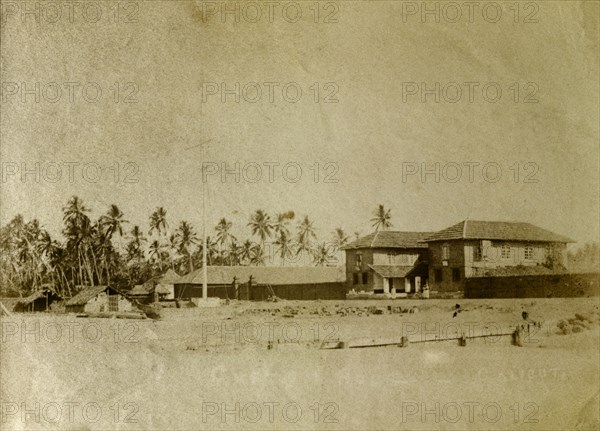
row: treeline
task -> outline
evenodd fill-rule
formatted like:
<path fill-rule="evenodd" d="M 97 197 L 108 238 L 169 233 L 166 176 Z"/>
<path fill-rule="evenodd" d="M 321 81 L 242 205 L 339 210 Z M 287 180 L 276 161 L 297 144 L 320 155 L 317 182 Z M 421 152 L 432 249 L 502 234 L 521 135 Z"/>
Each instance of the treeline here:
<path fill-rule="evenodd" d="M 167 219 L 167 211 L 160 206 L 150 214 L 147 231 L 138 225 L 131 225 L 117 205 L 111 205 L 105 213 L 96 220 L 89 219 L 90 210 L 79 197 L 73 196 L 62 209 L 63 228 L 61 241 L 54 238 L 42 227 L 37 219 L 27 221 L 19 214 L 0 230 L 0 296 L 26 295 L 45 286 L 64 296 L 70 296 L 82 286 L 107 284 L 126 289 L 165 272 L 169 267 L 182 275 L 201 267 L 203 246 L 199 232 L 188 221 L 181 221 L 173 230 Z M 334 229 L 327 240 L 318 240 L 316 231 L 309 216 L 297 217 L 293 210 L 272 215 L 259 208 L 252 214 L 245 227 L 249 229 L 248 237 L 241 239 L 232 234 L 232 222 L 223 217 L 207 236 L 207 265 L 270 265 L 275 259 L 278 265 L 295 262 L 302 256 L 302 261 L 318 266 L 338 263 L 334 256 L 350 239 L 341 227 Z M 390 227 L 390 213 L 380 205 L 372 219 L 375 229 Z"/>
<path fill-rule="evenodd" d="M 580 248 L 575 251 L 568 252 L 567 257 L 569 271 L 574 272 L 598 272 L 600 265 L 600 249 L 599 244 L 595 242 L 585 244 Z"/>

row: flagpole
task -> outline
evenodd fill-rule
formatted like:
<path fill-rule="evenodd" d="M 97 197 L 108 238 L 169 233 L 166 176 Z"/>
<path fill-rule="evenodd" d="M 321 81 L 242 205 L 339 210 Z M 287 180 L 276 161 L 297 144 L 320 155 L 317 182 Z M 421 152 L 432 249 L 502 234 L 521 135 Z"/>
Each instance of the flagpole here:
<path fill-rule="evenodd" d="M 202 266 L 203 270 L 202 293 L 202 299 L 206 302 L 208 297 L 207 284 L 207 251 L 208 243 L 207 245 L 206 225 L 207 221 L 206 216 L 206 182 L 204 174 L 205 159 L 206 151 L 206 147 L 207 143 L 205 142 L 202 148 L 202 154 L 203 152 L 202 161 L 202 191 L 203 199 L 202 197 L 203 205 L 203 243 Z"/>
<path fill-rule="evenodd" d="M 207 221 L 206 216 L 206 179 L 204 173 L 204 169 L 206 157 L 206 146 L 209 142 L 205 141 L 202 146 L 202 202 L 203 212 L 202 216 L 203 232 L 203 242 L 202 265 L 202 297 L 204 302 L 206 303 L 208 298 L 207 279 L 207 234 L 206 225 Z M 200 117 L 202 122 L 202 105 L 203 103 L 201 99 L 200 106 Z M 201 73 L 201 83 L 203 83 L 203 73 Z"/>

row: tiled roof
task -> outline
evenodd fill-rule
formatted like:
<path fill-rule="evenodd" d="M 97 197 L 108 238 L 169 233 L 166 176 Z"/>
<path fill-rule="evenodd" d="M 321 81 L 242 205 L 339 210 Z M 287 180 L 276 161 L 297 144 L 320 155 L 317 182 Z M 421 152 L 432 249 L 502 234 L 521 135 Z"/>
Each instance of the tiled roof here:
<path fill-rule="evenodd" d="M 385 248 L 427 248 L 426 244 L 421 241 L 434 233 L 432 232 L 411 232 L 389 231 L 378 231 L 358 239 L 343 247 L 343 249 Z"/>
<path fill-rule="evenodd" d="M 252 274 L 253 279 L 256 284 L 285 285 L 345 282 L 344 267 L 280 267 L 242 266 L 207 266 L 207 277 L 209 285 L 227 285 L 232 283 L 235 276 L 240 284 L 247 282 Z M 179 278 L 174 284 L 202 284 L 203 277 L 202 272 L 202 268 Z"/>
<path fill-rule="evenodd" d="M 466 220 L 457 224 L 435 233 L 427 237 L 424 241 L 428 242 L 461 239 L 511 240 L 516 241 L 547 242 L 555 242 L 566 243 L 574 241 L 566 237 L 538 227 L 529 223 L 515 222 L 481 221 Z"/>
<path fill-rule="evenodd" d="M 410 271 L 414 269 L 414 266 L 385 265 L 367 265 L 372 269 L 378 274 L 383 277 L 388 278 L 402 278 L 406 276 Z"/>
<path fill-rule="evenodd" d="M 112 287 L 99 285 L 100 286 L 87 286 L 83 288 L 80 292 L 70 299 L 65 303 L 66 306 L 77 305 L 84 305 L 92 299 L 101 293 L 108 289 L 109 289 L 116 293 L 123 294 Z"/>

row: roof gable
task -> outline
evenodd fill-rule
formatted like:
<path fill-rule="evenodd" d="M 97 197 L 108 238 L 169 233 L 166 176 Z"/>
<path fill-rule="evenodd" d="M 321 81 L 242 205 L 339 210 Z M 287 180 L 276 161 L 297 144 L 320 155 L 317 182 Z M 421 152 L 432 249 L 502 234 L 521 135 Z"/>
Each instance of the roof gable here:
<path fill-rule="evenodd" d="M 66 306 L 79 305 L 83 305 L 90 301 L 101 293 L 107 290 L 111 290 L 115 293 L 123 295 L 118 290 L 112 287 L 104 285 L 100 285 L 96 286 L 87 286 L 83 288 L 80 292 L 70 299 L 65 303 Z"/>
<path fill-rule="evenodd" d="M 463 239 L 501 240 L 512 241 L 549 242 L 557 242 L 562 243 L 575 242 L 569 238 L 528 223 L 518 222 L 486 221 L 466 220 L 461 222 L 433 234 L 425 239 L 426 242 Z"/>
<path fill-rule="evenodd" d="M 173 269 L 169 268 L 166 273 L 162 275 L 159 279 L 159 283 L 164 284 L 172 284 L 177 281 L 180 277 Z"/>
<path fill-rule="evenodd" d="M 343 247 L 342 249 L 385 248 L 427 248 L 426 244 L 422 242 L 426 237 L 433 235 L 433 232 L 413 232 L 391 231 L 377 231 L 358 239 Z"/>

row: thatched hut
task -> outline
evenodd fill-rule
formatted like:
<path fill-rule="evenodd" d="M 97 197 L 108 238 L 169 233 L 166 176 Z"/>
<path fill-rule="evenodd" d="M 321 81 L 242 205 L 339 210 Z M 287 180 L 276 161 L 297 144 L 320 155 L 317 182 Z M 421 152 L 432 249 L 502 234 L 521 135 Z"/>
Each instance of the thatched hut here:
<path fill-rule="evenodd" d="M 83 288 L 80 292 L 65 303 L 65 311 L 77 313 L 83 312 L 92 313 L 97 313 L 128 312 L 133 310 L 133 304 L 125 295 L 113 287 L 107 286 L 88 286 Z"/>
<path fill-rule="evenodd" d="M 174 284 L 180 277 L 176 272 L 170 269 L 162 275 L 149 279 L 143 284 L 137 285 L 127 293 L 128 297 L 141 303 L 148 304 L 155 302 L 162 301 L 174 300 Z"/>
<path fill-rule="evenodd" d="M 19 299 L 14 306 L 14 311 L 21 312 L 37 312 L 49 310 L 52 303 L 60 299 L 58 295 L 49 289 L 43 289 L 35 292 L 24 298 Z"/>

